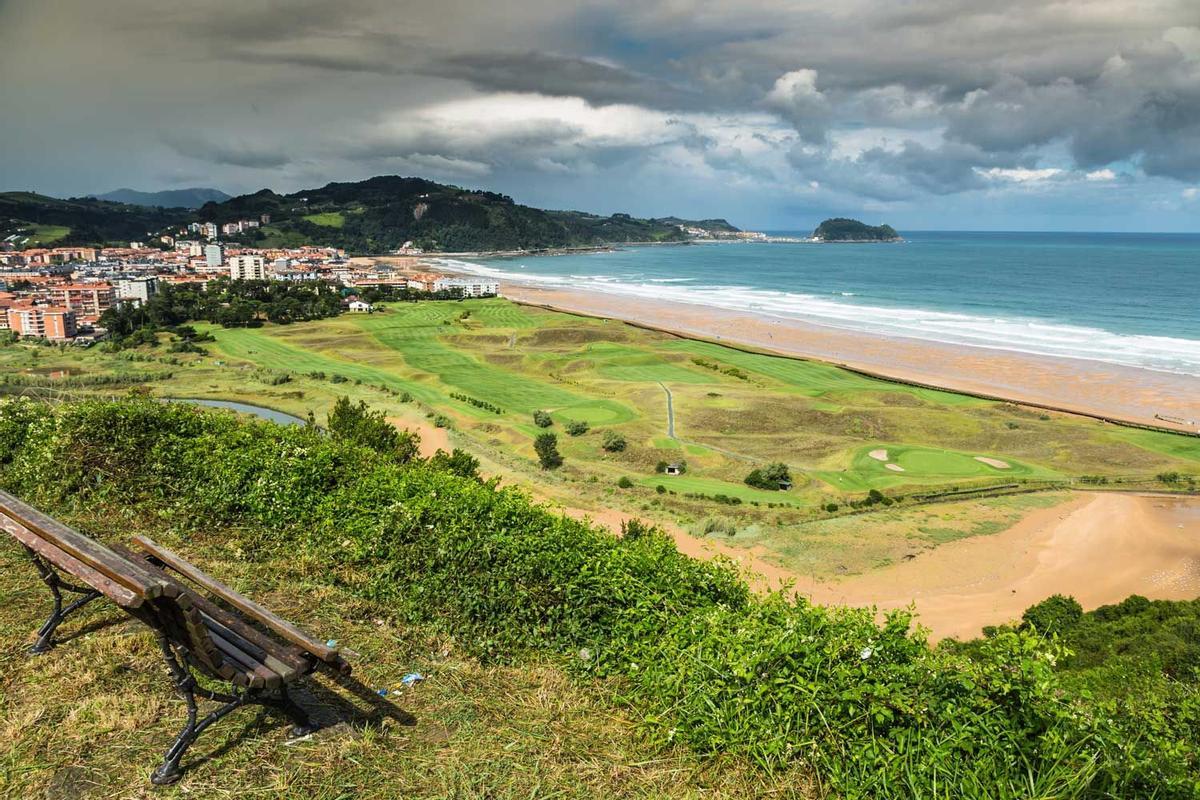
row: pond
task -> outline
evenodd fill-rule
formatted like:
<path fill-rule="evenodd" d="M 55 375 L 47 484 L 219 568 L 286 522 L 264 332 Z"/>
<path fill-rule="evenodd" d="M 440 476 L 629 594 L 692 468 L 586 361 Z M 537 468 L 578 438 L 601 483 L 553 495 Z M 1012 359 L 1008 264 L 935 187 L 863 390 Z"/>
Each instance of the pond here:
<path fill-rule="evenodd" d="M 232 410 L 242 413 L 251 414 L 263 419 L 282 425 L 305 425 L 305 420 L 295 416 L 269 408 L 233 401 L 213 399 L 183 398 L 163 398 L 169 402 L 179 402 Z"/>

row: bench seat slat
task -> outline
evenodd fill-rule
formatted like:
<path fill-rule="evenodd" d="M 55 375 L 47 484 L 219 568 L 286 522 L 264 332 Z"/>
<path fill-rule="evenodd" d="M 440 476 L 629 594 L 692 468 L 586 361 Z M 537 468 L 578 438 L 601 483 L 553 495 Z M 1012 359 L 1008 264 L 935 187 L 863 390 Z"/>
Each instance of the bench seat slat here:
<path fill-rule="evenodd" d="M 182 558 L 144 536 L 136 536 L 133 540 L 139 547 L 160 560 L 195 584 L 223 600 L 250 618 L 264 625 L 280 636 L 324 661 L 344 670 L 348 666 L 340 656 L 338 650 L 314 639 L 291 623 L 266 609 L 253 601 L 205 574 Z"/>
<path fill-rule="evenodd" d="M 0 514 L 0 527 L 9 533 L 16 539 L 55 566 L 100 592 L 119 606 L 128 609 L 134 609 L 140 607 L 144 601 L 143 597 L 109 578 L 38 535 L 7 515 Z"/>
<path fill-rule="evenodd" d="M 204 597 L 182 586 L 182 593 L 200 613 L 207 627 L 283 676 L 286 682 L 312 671 L 312 659 L 296 647 L 279 643 Z M 119 550 L 142 562 L 146 569 L 167 580 L 173 580 L 167 573 L 148 560 L 153 557 L 147 554 L 137 554 L 118 546 Z"/>
<path fill-rule="evenodd" d="M 251 679 L 250 688 L 276 688 L 282 684 L 282 677 L 267 666 L 216 633 L 210 631 L 210 636 L 223 656 L 237 664 Z"/>
<path fill-rule="evenodd" d="M 278 658 L 268 651 L 258 647 L 255 643 L 244 638 L 236 631 L 224 625 L 219 621 L 202 612 L 202 616 L 212 635 L 228 642 L 252 657 L 278 675 L 286 682 L 290 682 L 306 672 L 304 668 L 293 663 L 286 663 Z"/>

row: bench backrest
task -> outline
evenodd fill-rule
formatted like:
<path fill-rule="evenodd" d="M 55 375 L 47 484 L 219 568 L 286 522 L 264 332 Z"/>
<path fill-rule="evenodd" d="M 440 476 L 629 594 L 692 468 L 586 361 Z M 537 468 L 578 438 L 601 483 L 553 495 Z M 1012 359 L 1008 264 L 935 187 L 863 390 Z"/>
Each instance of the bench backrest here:
<path fill-rule="evenodd" d="M 186 648 L 195 658 L 199 667 L 219 675 L 225 660 L 215 646 L 201 614 L 182 587 L 129 553 L 110 548 L 46 515 L 8 493 L 0 491 L 0 527 L 58 569 L 99 592 L 143 622 L 165 633 L 169 639 Z"/>
<path fill-rule="evenodd" d="M 0 527 L 54 566 L 100 592 L 125 609 L 139 608 L 147 601 L 161 596 L 168 591 L 168 583 L 97 541 L 78 532 L 42 513 L 8 493 L 0 491 Z"/>

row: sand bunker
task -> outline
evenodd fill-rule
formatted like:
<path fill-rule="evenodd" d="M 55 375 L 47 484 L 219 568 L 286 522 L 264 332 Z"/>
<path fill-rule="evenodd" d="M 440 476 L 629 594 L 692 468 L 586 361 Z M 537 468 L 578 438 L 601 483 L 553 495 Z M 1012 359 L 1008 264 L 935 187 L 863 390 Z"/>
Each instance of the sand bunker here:
<path fill-rule="evenodd" d="M 951 636 L 970 638 L 980 635 L 982 626 L 1017 620 L 1027 607 L 1057 593 L 1072 595 L 1087 609 L 1119 601 L 1134 593 L 1157 599 L 1193 599 L 1200 594 L 1200 504 L 1193 500 L 1108 493 L 1078 495 L 1064 505 L 1035 511 L 1013 527 L 1001 533 L 956 541 L 919 554 L 917 558 L 839 581 L 817 582 L 800 577 L 796 587 L 816 603 L 874 606 L 882 610 L 916 605 L 920 623 L 932 630 L 934 640 Z"/>
<path fill-rule="evenodd" d="M 1009 469 L 1012 467 L 1006 462 L 1001 460 L 988 457 L 976 456 L 975 460 L 997 469 Z"/>
<path fill-rule="evenodd" d="M 868 454 L 870 458 L 883 462 L 887 462 L 889 460 L 888 451 L 885 449 L 877 449 L 872 451 Z"/>
<path fill-rule="evenodd" d="M 890 463 L 884 465 L 886 469 L 897 472 L 905 472 L 904 468 L 896 464 Z"/>

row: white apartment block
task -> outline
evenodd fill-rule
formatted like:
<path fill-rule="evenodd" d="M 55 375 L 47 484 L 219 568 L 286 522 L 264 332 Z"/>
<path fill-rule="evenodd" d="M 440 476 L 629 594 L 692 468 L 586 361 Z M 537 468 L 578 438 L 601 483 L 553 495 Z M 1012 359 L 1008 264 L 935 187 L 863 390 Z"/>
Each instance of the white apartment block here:
<path fill-rule="evenodd" d="M 142 304 L 148 301 L 157 291 L 158 281 L 155 276 L 119 279 L 114 282 L 115 293 L 118 300 Z"/>
<path fill-rule="evenodd" d="M 229 257 L 228 262 L 230 277 L 234 280 L 266 280 L 266 274 L 263 257 L 256 255 L 241 255 Z"/>
<path fill-rule="evenodd" d="M 497 281 L 484 278 L 454 277 L 441 277 L 433 281 L 432 292 L 460 290 L 462 297 L 482 297 L 498 295 L 499 285 Z"/>

